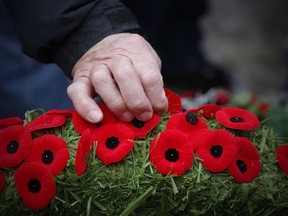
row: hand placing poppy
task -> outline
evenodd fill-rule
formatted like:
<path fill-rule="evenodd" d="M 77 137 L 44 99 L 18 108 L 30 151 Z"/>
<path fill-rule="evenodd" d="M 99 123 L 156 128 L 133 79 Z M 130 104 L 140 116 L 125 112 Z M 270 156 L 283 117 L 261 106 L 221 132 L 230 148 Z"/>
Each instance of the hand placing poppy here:
<path fill-rule="evenodd" d="M 5 128 L 9 126 L 16 125 L 23 125 L 24 121 L 21 119 L 17 117 L 10 117 L 8 118 L 0 119 L 0 130 Z"/>
<path fill-rule="evenodd" d="M 89 154 L 91 150 L 92 144 L 92 140 L 90 139 L 91 135 L 91 131 L 88 127 L 82 134 L 78 143 L 75 160 L 75 170 L 77 175 L 80 176 L 83 174 L 86 169 L 87 165 L 86 161 Z"/>
<path fill-rule="evenodd" d="M 14 167 L 20 164 L 28 155 L 30 151 L 32 143 L 32 139 L 31 135 L 29 131 L 27 131 L 25 127 L 21 125 L 12 125 L 0 131 L 0 168 L 7 168 Z"/>
<path fill-rule="evenodd" d="M 80 134 L 81 134 L 88 128 L 94 129 L 92 128 L 98 128 L 103 125 L 109 123 L 115 123 L 119 121 L 116 116 L 112 113 L 104 103 L 98 103 L 98 105 L 102 111 L 103 113 L 103 118 L 101 122 L 96 124 L 91 123 L 87 121 L 83 118 L 76 112 L 73 113 L 72 119 L 74 126 L 75 130 Z"/>
<path fill-rule="evenodd" d="M 236 141 L 234 137 L 231 133 L 224 129 L 210 130 L 206 129 L 199 137 L 196 142 L 196 153 L 200 160 L 200 161 L 205 168 L 212 172 L 220 172 L 225 170 L 231 163 L 235 157 L 237 152 Z"/>
<path fill-rule="evenodd" d="M 259 152 L 251 141 L 245 137 L 236 137 L 236 145 L 238 150 L 236 156 L 230 165 L 229 164 L 228 170 L 233 178 L 233 179 L 239 183 L 247 183 L 252 181 L 257 177 L 259 176 L 261 169 L 260 159 Z"/>
<path fill-rule="evenodd" d="M 160 116 L 154 113 L 151 119 L 149 121 L 145 122 L 139 120 L 135 118 L 130 122 L 120 122 L 123 124 L 129 127 L 135 134 L 135 138 L 140 139 L 142 139 L 146 137 L 148 133 L 152 131 L 158 124 L 160 122 L 161 118 Z"/>
<path fill-rule="evenodd" d="M 226 107 L 216 112 L 215 116 L 218 122 L 222 125 L 228 128 L 234 129 L 247 130 L 252 130 L 258 128 L 260 125 L 259 120 L 256 115 L 253 114 L 244 109 L 232 107 Z"/>
<path fill-rule="evenodd" d="M 130 128 L 123 124 L 119 123 L 115 123 L 113 124 L 106 124 L 102 126 L 93 132 L 93 136 L 92 140 L 97 142 L 96 156 L 105 164 L 115 163 L 120 161 L 130 152 L 134 145 L 135 134 Z"/>
<path fill-rule="evenodd" d="M 288 144 L 284 144 L 286 145 L 279 146 L 276 150 L 276 157 L 278 161 L 278 163 L 282 171 L 288 176 Z"/>
<path fill-rule="evenodd" d="M 51 114 L 45 114 L 41 115 L 36 117 L 36 118 L 29 122 L 25 125 L 26 129 L 32 132 L 39 130 L 45 129 L 54 128 L 62 126 L 66 122 L 66 118 L 65 117 L 61 115 Z"/>
<path fill-rule="evenodd" d="M 181 113 L 182 111 L 182 104 L 180 96 L 179 96 L 169 89 L 168 88 L 164 88 L 166 96 L 168 100 L 168 108 L 167 113 L 173 114 L 177 113 Z"/>
<path fill-rule="evenodd" d="M 50 173 L 46 168 L 41 165 L 33 163 L 24 163 L 16 170 L 14 175 L 15 181 L 15 185 L 19 194 L 22 199 L 24 204 L 29 208 L 34 210 L 38 210 L 43 209 L 48 206 L 55 196 L 56 192 L 56 184 Z"/>
<path fill-rule="evenodd" d="M 37 138 L 35 138 L 32 143 L 32 148 L 30 153 L 26 159 L 25 158 L 25 163 L 37 163 L 43 166 L 55 176 L 59 175 L 62 172 L 66 165 L 68 161 L 69 157 L 69 152 L 67 148 L 66 144 L 64 140 L 54 135 L 48 134 L 47 134 Z"/>
<path fill-rule="evenodd" d="M 152 140 L 149 152 L 150 154 L 150 161 L 156 168 L 160 173 L 168 175 L 175 175 L 179 176 L 183 175 L 185 171 L 189 170 L 192 166 L 194 156 L 193 155 L 193 146 L 190 142 L 185 134 L 177 130 L 173 129 L 167 129 L 161 133 Z"/>

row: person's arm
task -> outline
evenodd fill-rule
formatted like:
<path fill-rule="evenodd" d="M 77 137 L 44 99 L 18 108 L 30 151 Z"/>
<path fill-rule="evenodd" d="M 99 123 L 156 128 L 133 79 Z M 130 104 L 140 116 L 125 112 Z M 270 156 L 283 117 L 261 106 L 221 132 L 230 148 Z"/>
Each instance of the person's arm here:
<path fill-rule="evenodd" d="M 166 111 L 168 104 L 164 91 L 161 73 L 161 62 L 155 51 L 145 39 L 137 34 L 123 33 L 133 31 L 139 28 L 134 16 L 120 1 L 114 0 L 85 1 L 53 0 L 46 1 L 30 0 L 21 1 L 17 0 L 4 0 L 5 5 L 13 20 L 24 52 L 28 55 L 42 62 L 55 62 L 69 75 L 73 76 L 73 82 L 68 88 L 67 92 L 75 108 L 83 118 L 91 122 L 97 122 L 101 121 L 103 114 L 93 99 L 96 94 L 100 96 L 112 112 L 122 120 L 129 121 L 135 117 L 143 121 L 150 120 L 153 111 L 161 113 Z"/>

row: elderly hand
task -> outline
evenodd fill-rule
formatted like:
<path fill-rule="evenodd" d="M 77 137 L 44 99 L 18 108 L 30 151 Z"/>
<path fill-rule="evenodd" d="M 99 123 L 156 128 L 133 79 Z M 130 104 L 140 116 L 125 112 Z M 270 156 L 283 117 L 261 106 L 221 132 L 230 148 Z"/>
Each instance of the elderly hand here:
<path fill-rule="evenodd" d="M 135 117 L 143 122 L 149 120 L 152 116 L 153 111 L 157 113 L 162 114 L 166 112 L 168 106 L 168 102 L 163 87 L 163 80 L 160 72 L 161 62 L 157 54 L 147 41 L 141 35 L 126 33 L 121 33 L 106 37 L 90 49 L 75 65 L 72 72 L 73 79 L 73 83 L 68 87 L 67 92 L 75 108 L 81 116 L 90 122 L 95 123 L 100 122 L 104 115 L 93 99 L 95 96 L 99 95 L 111 111 L 120 119 L 126 121 L 130 121 Z"/>

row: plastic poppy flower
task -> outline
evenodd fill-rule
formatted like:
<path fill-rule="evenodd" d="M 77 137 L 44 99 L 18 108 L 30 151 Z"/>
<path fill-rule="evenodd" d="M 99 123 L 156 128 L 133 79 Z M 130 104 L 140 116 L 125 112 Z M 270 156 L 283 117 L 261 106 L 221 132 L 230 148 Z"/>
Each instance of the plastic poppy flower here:
<path fill-rule="evenodd" d="M 236 156 L 230 165 L 229 164 L 228 170 L 233 178 L 233 179 L 239 183 L 247 183 L 252 181 L 257 177 L 259 176 L 261 169 L 260 159 L 259 156 L 259 152 L 251 141 L 245 137 L 236 137 L 236 145 L 238 150 Z"/>
<path fill-rule="evenodd" d="M 236 142 L 235 137 L 231 133 L 224 129 L 210 130 L 206 129 L 198 138 L 196 142 L 196 153 L 200 160 L 200 161 L 205 168 L 212 172 L 220 172 L 225 170 L 231 163 L 235 157 L 237 152 Z"/>
<path fill-rule="evenodd" d="M 260 125 L 259 120 L 256 115 L 247 111 L 247 110 L 240 108 L 230 107 L 226 107 L 216 112 L 215 116 L 218 122 L 222 125 L 228 128 L 235 129 L 248 130 L 252 130 L 259 127 Z"/>
<path fill-rule="evenodd" d="M 203 117 L 207 119 L 213 119 L 211 118 L 215 117 L 215 113 L 222 108 L 218 105 L 214 104 L 207 104 L 202 106 L 201 106 L 197 108 L 193 108 L 186 111 L 189 112 L 193 112 L 198 114 L 198 115 Z"/>
<path fill-rule="evenodd" d="M 86 161 L 91 149 L 92 143 L 90 138 L 91 136 L 91 131 L 88 127 L 82 134 L 79 140 L 77 149 L 76 153 L 75 162 L 75 170 L 77 175 L 80 176 L 83 174 L 86 169 L 87 165 Z"/>
<path fill-rule="evenodd" d="M 15 181 L 15 185 L 22 200 L 25 205 L 29 208 L 35 210 L 39 210 L 44 208 L 48 206 L 55 196 L 56 192 L 56 184 L 49 171 L 44 167 L 38 164 L 28 163 L 24 163 L 16 170 L 14 175 Z"/>
<path fill-rule="evenodd" d="M 74 125 L 75 130 L 80 134 L 81 134 L 88 128 L 98 128 L 103 125 L 109 123 L 114 123 L 119 121 L 116 116 L 112 113 L 104 103 L 99 103 L 98 105 L 101 109 L 103 113 L 103 118 L 101 122 L 99 123 L 94 124 L 87 121 L 83 118 L 75 111 L 72 116 L 72 120 Z"/>
<path fill-rule="evenodd" d="M 161 119 L 162 118 L 158 115 L 154 113 L 151 119 L 146 122 L 142 121 L 139 120 L 135 118 L 130 122 L 120 122 L 123 124 L 129 127 L 135 134 L 135 138 L 141 139 L 146 137 L 149 132 L 154 128 L 157 126 Z"/>
<path fill-rule="evenodd" d="M 9 126 L 16 125 L 23 125 L 24 121 L 21 119 L 17 117 L 10 117 L 8 118 L 0 119 L 0 130 L 5 128 Z"/>
<path fill-rule="evenodd" d="M 189 137 L 190 141 L 192 141 L 198 137 L 200 130 L 208 128 L 207 124 L 202 118 L 198 116 L 193 112 L 185 111 L 187 112 L 172 115 L 168 121 L 167 124 L 167 129 L 176 129 L 184 133 Z"/>
<path fill-rule="evenodd" d="M 168 175 L 175 175 L 179 176 L 183 175 L 185 171 L 189 170 L 192 166 L 194 156 L 193 153 L 193 146 L 185 134 L 177 130 L 173 129 L 167 129 L 162 132 L 152 140 L 149 152 L 150 154 L 150 161 L 156 168 L 160 173 Z"/>
<path fill-rule="evenodd" d="M 44 129 L 54 128 L 62 126 L 66 121 L 66 119 L 65 117 L 61 115 L 44 114 L 39 116 L 38 116 L 34 119 L 26 124 L 25 127 L 31 132 Z"/>
<path fill-rule="evenodd" d="M 168 88 L 164 88 L 166 96 L 168 100 L 168 108 L 167 113 L 173 114 L 177 113 L 181 113 L 182 111 L 182 104 L 180 96 L 179 96 L 173 92 L 169 89 Z"/>
<path fill-rule="evenodd" d="M 8 168 L 16 166 L 20 164 L 23 160 L 23 159 L 27 157 L 30 151 L 32 143 L 32 139 L 31 135 L 29 131 L 27 131 L 25 127 L 21 125 L 12 125 L 0 131 L 0 168 Z"/>
<path fill-rule="evenodd" d="M 49 115 L 53 114 L 51 115 L 61 115 L 65 117 L 66 118 L 71 118 L 73 114 L 75 111 L 76 110 L 48 110 L 45 114 Z"/>
<path fill-rule="evenodd" d="M 276 152 L 276 157 L 278 161 L 278 163 L 282 171 L 288 176 L 288 144 L 287 144 L 277 147 Z"/>
<path fill-rule="evenodd" d="M 115 163 L 120 161 L 130 152 L 134 145 L 135 133 L 128 127 L 120 123 L 113 124 L 106 124 L 99 128 L 93 132 L 93 141 L 97 141 L 96 155 L 104 164 L 108 164 Z"/>
<path fill-rule="evenodd" d="M 64 140 L 54 135 L 48 134 L 47 134 L 37 138 L 35 138 L 32 143 L 32 148 L 30 153 L 26 159 L 25 158 L 25 163 L 37 163 L 41 165 L 51 172 L 54 176 L 58 175 L 62 172 L 66 165 L 68 161 L 69 157 L 69 152 L 67 148 L 66 144 Z"/>
<path fill-rule="evenodd" d="M 5 178 L 0 170 L 0 194 L 2 192 L 5 184 Z"/>

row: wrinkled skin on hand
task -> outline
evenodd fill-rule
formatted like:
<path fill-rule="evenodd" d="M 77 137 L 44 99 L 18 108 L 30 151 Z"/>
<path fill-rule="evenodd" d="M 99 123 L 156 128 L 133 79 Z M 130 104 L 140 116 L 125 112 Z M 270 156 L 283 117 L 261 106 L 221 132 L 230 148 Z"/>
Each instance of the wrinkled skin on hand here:
<path fill-rule="evenodd" d="M 126 121 L 130 121 L 135 117 L 143 122 L 149 120 L 152 116 L 153 111 L 157 113 L 162 114 L 166 112 L 168 106 L 168 102 L 163 87 L 163 80 L 160 72 L 161 66 L 161 62 L 157 54 L 147 41 L 139 35 L 127 33 L 121 33 L 106 37 L 87 51 L 75 65 L 72 72 L 73 79 L 73 83 L 68 87 L 67 92 L 75 108 L 81 116 L 90 122 L 95 123 L 100 122 L 104 115 L 93 99 L 97 95 L 101 97 L 110 110 L 120 119 Z"/>

